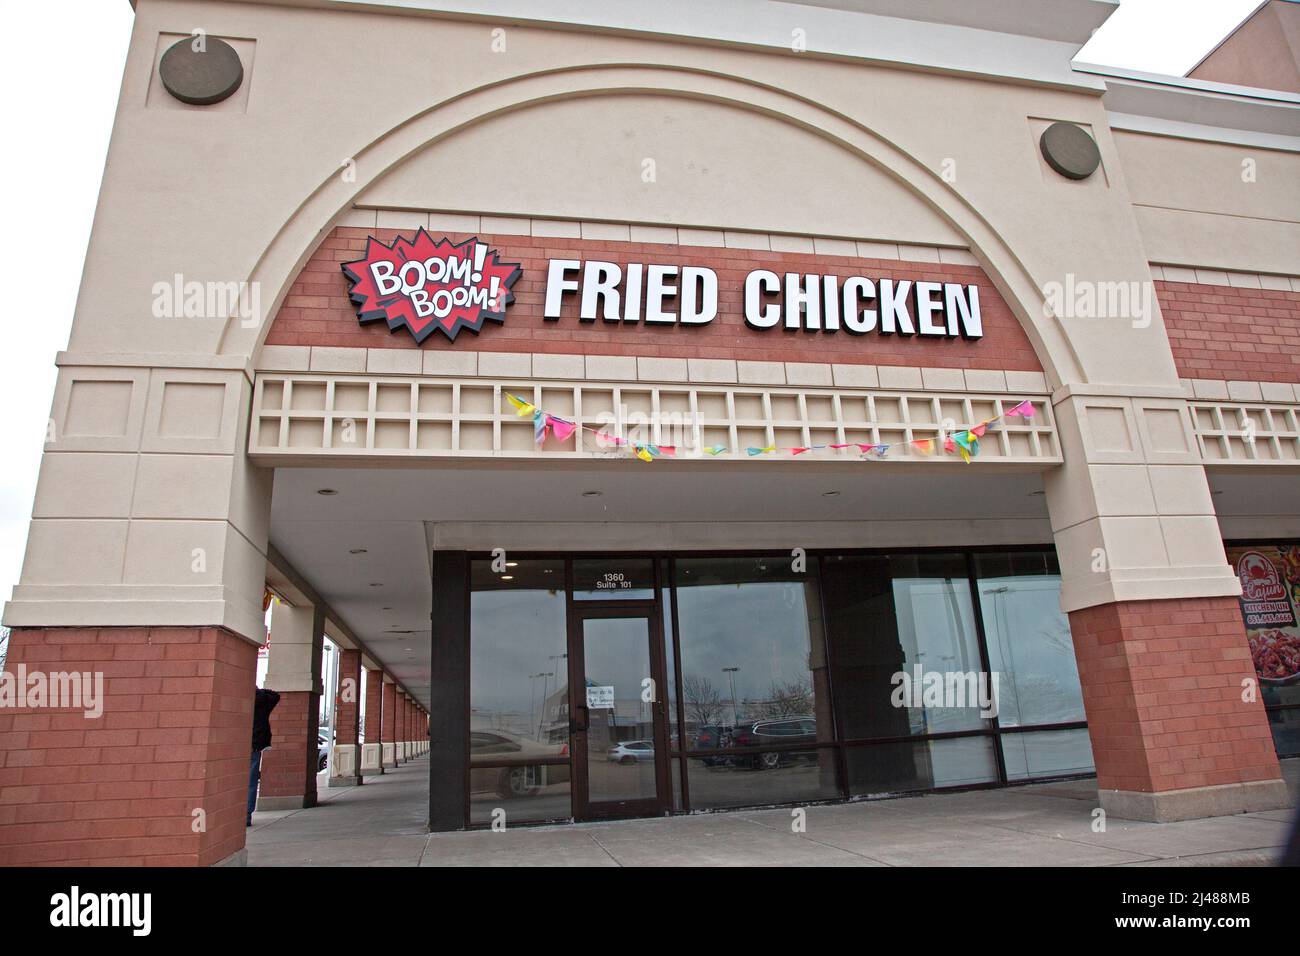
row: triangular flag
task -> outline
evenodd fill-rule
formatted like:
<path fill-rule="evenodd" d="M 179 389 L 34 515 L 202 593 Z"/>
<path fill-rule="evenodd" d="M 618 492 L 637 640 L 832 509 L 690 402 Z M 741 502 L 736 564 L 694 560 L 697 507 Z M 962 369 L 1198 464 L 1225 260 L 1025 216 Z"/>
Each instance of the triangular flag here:
<path fill-rule="evenodd" d="M 676 447 L 674 446 L 657 446 L 656 449 L 657 453 L 667 457 L 675 457 Z"/>
<path fill-rule="evenodd" d="M 637 444 L 635 447 L 637 457 L 646 462 L 651 462 L 654 456 L 650 450 L 645 445 Z"/>
<path fill-rule="evenodd" d="M 525 417 L 533 414 L 536 410 L 536 406 L 521 399 L 509 393 L 505 393 L 507 399 L 517 410 L 517 414 L 521 417 Z"/>
<path fill-rule="evenodd" d="M 806 453 L 812 449 L 809 447 L 794 447 L 790 449 L 792 456 L 797 456 L 801 454 Z"/>
<path fill-rule="evenodd" d="M 964 462 L 969 464 L 971 457 L 965 446 L 959 446 L 958 451 Z"/>
<path fill-rule="evenodd" d="M 776 450 L 776 446 L 767 446 L 762 448 L 750 447 L 746 449 L 748 455 L 753 456 L 773 452 Z"/>
<path fill-rule="evenodd" d="M 702 449 L 708 454 L 715 457 L 727 451 L 726 446 L 718 445 L 713 445 Z"/>
<path fill-rule="evenodd" d="M 878 454 L 882 458 L 886 456 L 891 446 L 890 444 L 878 444 L 880 445 L 868 446 L 869 449 L 873 448 Z"/>
<path fill-rule="evenodd" d="M 955 452 L 956 446 L 951 434 L 944 437 L 944 451 L 950 454 Z"/>
<path fill-rule="evenodd" d="M 549 426 L 549 417 L 539 409 L 535 409 L 533 418 L 535 431 L 534 436 L 535 443 L 540 446 L 544 444 Z"/>
<path fill-rule="evenodd" d="M 926 439 L 924 440 L 915 440 L 910 443 L 915 447 L 923 454 L 929 455 L 933 451 L 934 439 Z"/>
<path fill-rule="evenodd" d="M 556 438 L 561 441 L 567 440 L 577 428 L 576 424 L 551 416 L 547 416 L 548 424 Z"/>
<path fill-rule="evenodd" d="M 983 437 L 988 426 L 989 422 L 984 422 L 969 430 L 971 434 L 978 438 Z"/>
<path fill-rule="evenodd" d="M 1034 408 L 1032 402 L 1028 400 L 1024 400 L 1005 412 L 1004 414 L 1009 417 L 1020 416 L 1031 420 L 1034 416 Z"/>

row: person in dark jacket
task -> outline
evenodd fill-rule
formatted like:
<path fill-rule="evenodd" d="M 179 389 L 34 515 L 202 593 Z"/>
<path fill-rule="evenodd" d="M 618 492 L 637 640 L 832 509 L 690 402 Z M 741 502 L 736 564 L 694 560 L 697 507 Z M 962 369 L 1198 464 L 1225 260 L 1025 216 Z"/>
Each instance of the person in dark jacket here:
<path fill-rule="evenodd" d="M 256 692 L 253 717 L 252 740 L 247 806 L 247 826 L 252 826 L 252 815 L 255 807 L 259 780 L 262 751 L 271 745 L 272 736 L 269 719 L 271 713 L 280 700 L 280 695 L 272 690 L 259 688 Z"/>

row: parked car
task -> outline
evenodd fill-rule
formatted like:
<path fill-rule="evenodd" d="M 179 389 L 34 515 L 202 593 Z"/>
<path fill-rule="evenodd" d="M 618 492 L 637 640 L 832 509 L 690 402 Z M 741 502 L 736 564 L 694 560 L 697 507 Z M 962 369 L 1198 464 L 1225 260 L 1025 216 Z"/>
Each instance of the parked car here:
<path fill-rule="evenodd" d="M 622 764 L 631 764 L 641 761 L 653 761 L 654 757 L 653 741 L 638 740 L 617 743 L 608 750 L 607 761 Z"/>
<path fill-rule="evenodd" d="M 569 781 L 571 768 L 566 764 L 540 764 L 527 761 L 569 756 L 568 743 L 545 743 L 503 730 L 483 730 L 470 733 L 470 788 L 475 793 L 494 793 L 503 798 L 527 797 L 536 795 L 544 786 Z M 485 767 L 475 765 L 489 762 L 497 765 Z"/>
<path fill-rule="evenodd" d="M 322 734 L 318 734 L 318 750 L 317 765 L 318 773 L 326 770 L 328 765 L 328 760 L 330 749 L 330 744 L 327 738 Z"/>
<path fill-rule="evenodd" d="M 746 722 L 734 728 L 727 739 L 725 746 L 740 748 L 758 748 L 774 745 L 801 744 L 805 743 L 815 746 L 817 741 L 816 718 L 807 716 L 794 716 Z M 815 750 L 803 751 L 781 751 L 767 751 L 750 757 L 738 757 L 733 760 L 756 769 L 773 769 L 799 759 L 815 756 Z"/>

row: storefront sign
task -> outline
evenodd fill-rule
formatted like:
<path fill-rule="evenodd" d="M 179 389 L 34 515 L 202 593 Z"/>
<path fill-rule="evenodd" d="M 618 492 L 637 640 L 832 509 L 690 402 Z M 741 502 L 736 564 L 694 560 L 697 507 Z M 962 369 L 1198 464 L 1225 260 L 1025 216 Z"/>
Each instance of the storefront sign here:
<path fill-rule="evenodd" d="M 1281 574 L 1273 561 L 1259 551 L 1250 551 L 1241 556 L 1237 564 L 1237 572 L 1242 585 L 1241 607 L 1246 627 L 1255 628 L 1275 626 L 1291 627 L 1296 625 L 1295 613 Z"/>
<path fill-rule="evenodd" d="M 980 339 L 983 335 L 978 285 L 902 278 L 786 272 L 755 269 L 743 281 L 743 312 L 746 325 L 752 329 L 951 338 Z M 400 237 L 390 246 L 370 237 L 364 258 L 342 264 L 361 323 L 385 319 L 391 331 L 405 325 L 419 343 L 439 329 L 452 341 L 463 327 L 479 333 L 488 319 L 501 323 L 514 296 L 509 290 L 521 273 L 519 264 L 499 261 L 497 252 L 475 237 L 454 245 L 445 237 L 437 241 L 421 228 L 412 242 Z M 543 318 L 558 323 L 566 295 L 577 299 L 579 322 L 607 327 L 637 324 L 703 326 L 715 321 L 719 310 L 719 278 L 709 267 L 564 259 L 548 260 Z"/>
<path fill-rule="evenodd" d="M 793 273 L 778 274 L 761 268 L 750 272 L 744 282 L 744 318 L 750 328 L 793 330 L 932 337 L 979 339 L 983 334 L 977 285 L 900 279 Z M 718 278 L 715 270 L 705 267 L 631 263 L 624 268 L 613 262 L 554 259 L 549 261 L 544 312 L 546 320 L 559 320 L 564 295 L 571 292 L 579 297 L 579 319 L 584 322 L 628 323 L 702 325 L 712 322 L 718 314 Z"/>
<path fill-rule="evenodd" d="M 475 237 L 454 245 L 446 237 L 436 242 L 421 228 L 412 242 L 400 237 L 390 246 L 370 237 L 364 259 L 344 263 L 342 267 L 351 285 L 350 294 L 361 323 L 384 319 L 392 331 L 406 325 L 418 344 L 438 329 L 453 341 L 462 327 L 478 333 L 486 320 L 504 321 L 506 307 L 514 299 L 510 290 L 522 271 L 517 263 L 501 262 L 496 252 Z"/>

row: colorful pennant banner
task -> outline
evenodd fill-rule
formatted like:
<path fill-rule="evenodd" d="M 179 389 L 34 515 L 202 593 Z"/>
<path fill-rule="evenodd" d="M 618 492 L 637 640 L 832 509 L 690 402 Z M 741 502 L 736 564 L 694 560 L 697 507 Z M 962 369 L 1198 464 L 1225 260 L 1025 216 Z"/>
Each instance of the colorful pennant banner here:
<path fill-rule="evenodd" d="M 604 430 L 562 419 L 547 413 L 535 405 L 509 393 L 503 393 L 520 417 L 531 417 L 534 425 L 534 441 L 541 448 L 549 434 L 564 442 L 579 429 L 593 433 L 600 442 L 614 446 L 630 446 L 637 458 L 649 463 L 660 457 L 676 457 L 677 447 L 630 442 L 625 438 L 608 434 Z M 1020 417 L 1028 421 L 1034 418 L 1033 401 L 1023 400 L 996 416 L 967 429 L 956 431 L 941 438 L 919 439 L 907 443 L 911 450 L 920 455 L 929 456 L 941 451 L 946 454 L 958 454 L 966 464 L 979 454 L 979 441 L 1000 419 Z M 750 457 L 788 453 L 793 457 L 817 450 L 857 448 L 863 458 L 885 458 L 892 446 L 886 443 L 869 443 L 854 442 L 790 447 L 769 446 L 744 448 L 743 453 Z M 733 451 L 724 445 L 712 445 L 701 449 L 704 453 L 716 457 Z"/>

